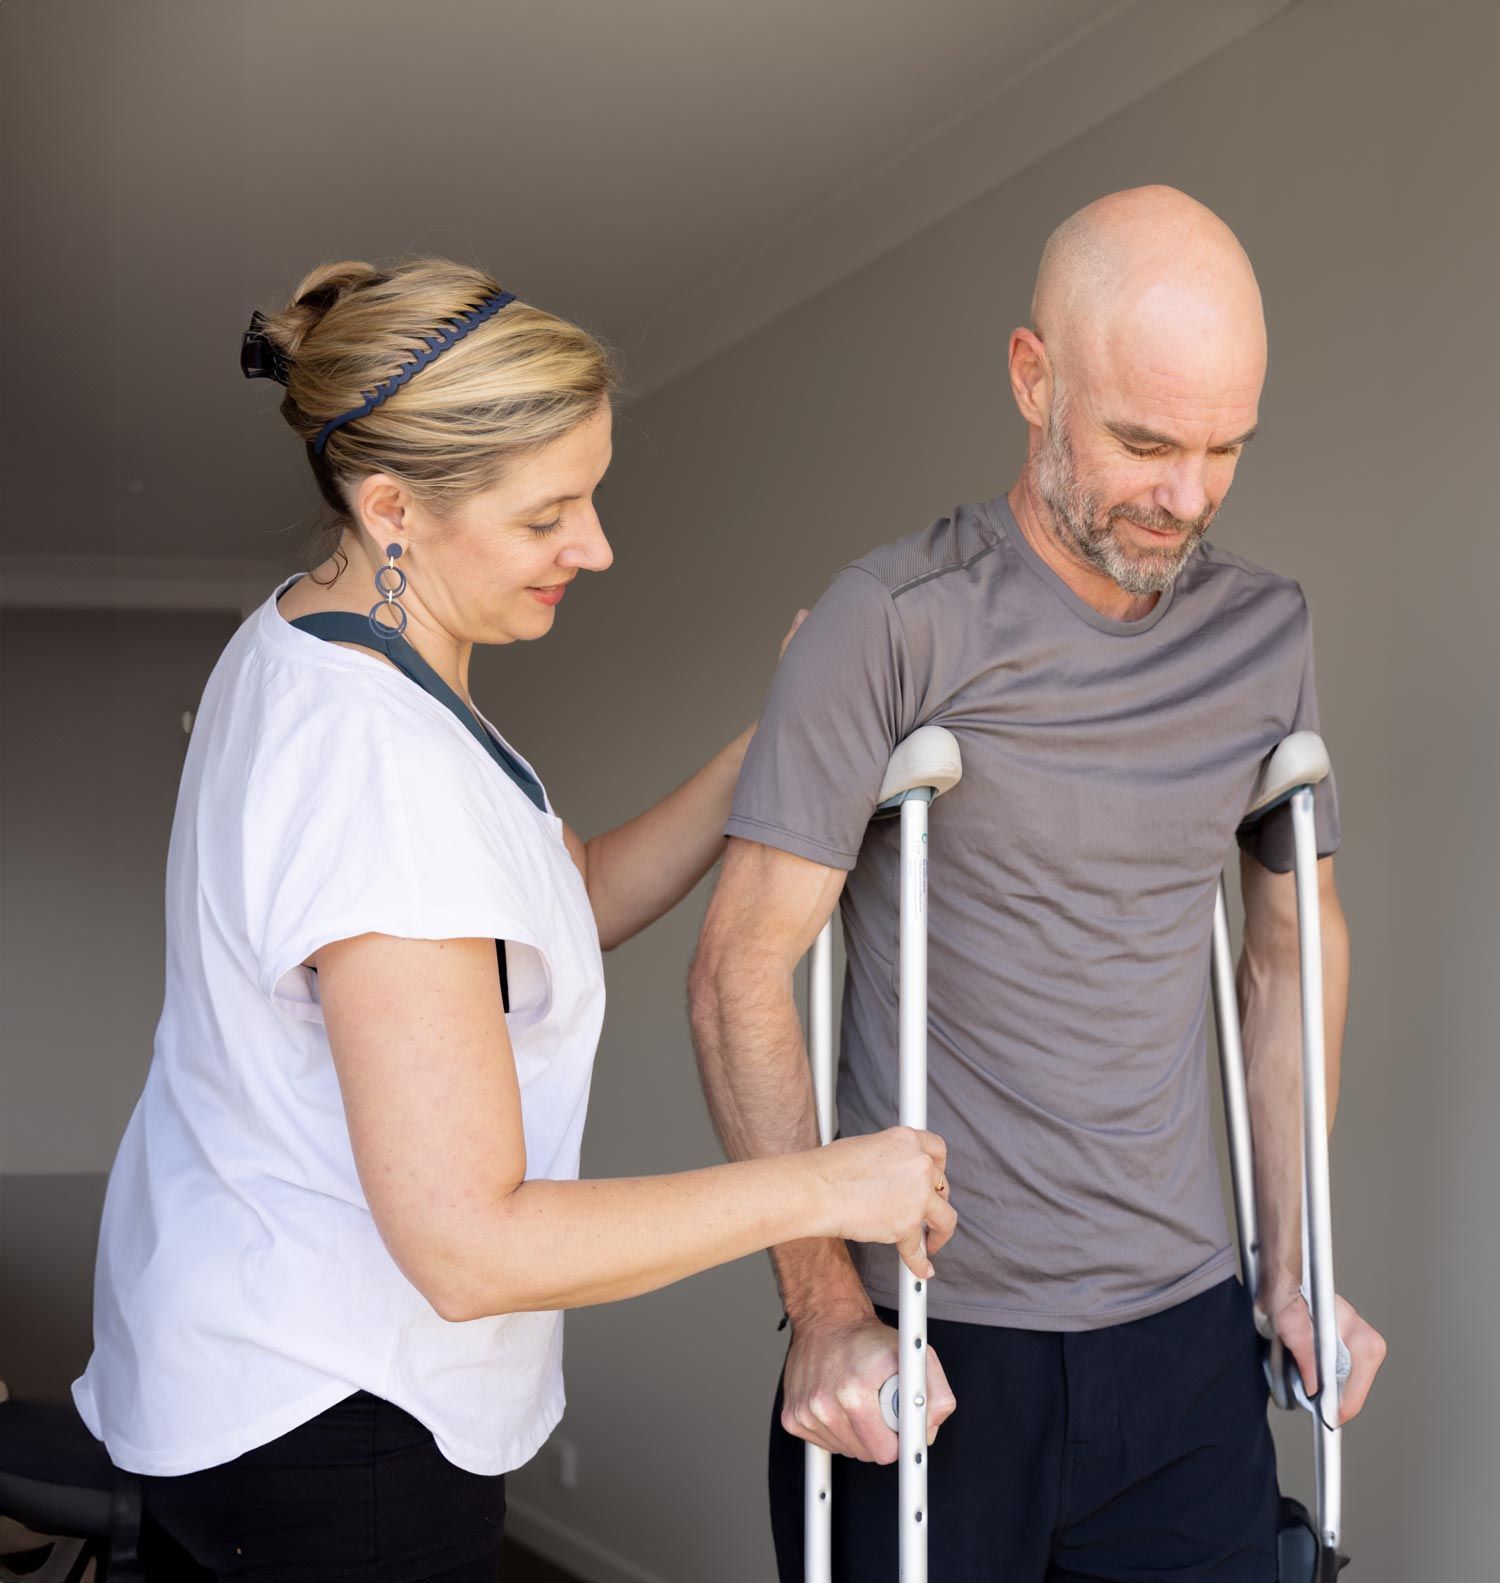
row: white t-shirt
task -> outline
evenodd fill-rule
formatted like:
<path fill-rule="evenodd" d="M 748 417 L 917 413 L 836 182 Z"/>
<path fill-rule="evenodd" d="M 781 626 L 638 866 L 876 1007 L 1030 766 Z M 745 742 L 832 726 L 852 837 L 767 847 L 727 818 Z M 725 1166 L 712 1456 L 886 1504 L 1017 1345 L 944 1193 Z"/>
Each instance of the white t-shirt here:
<path fill-rule="evenodd" d="M 219 1464 L 287 1432 L 362 1387 L 422 1420 L 452 1463 L 482 1475 L 512 1470 L 535 1453 L 563 1412 L 560 1313 L 521 1313 L 452 1324 L 439 1317 L 386 1251 L 361 1189 L 313 973 L 299 965 L 323 943 L 368 932 L 423 939 L 488 937 L 506 941 L 511 1009 L 506 1018 L 520 1084 L 528 1178 L 574 1179 L 605 995 L 597 932 L 583 881 L 564 844 L 560 819 L 537 808 L 445 707 L 384 661 L 293 629 L 270 598 L 236 633 L 213 671 L 197 715 L 177 801 L 168 859 L 165 999 L 145 1089 L 126 1130 L 106 1192 L 95 1287 L 95 1353 L 73 1392 L 81 1415 L 122 1469 L 171 1476 Z"/>

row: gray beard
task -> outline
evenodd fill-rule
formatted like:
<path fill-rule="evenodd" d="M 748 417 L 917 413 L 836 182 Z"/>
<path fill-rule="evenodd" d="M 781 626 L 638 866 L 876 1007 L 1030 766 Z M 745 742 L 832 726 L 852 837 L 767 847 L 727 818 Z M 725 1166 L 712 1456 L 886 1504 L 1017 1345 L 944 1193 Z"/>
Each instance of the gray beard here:
<path fill-rule="evenodd" d="M 1035 489 L 1051 514 L 1053 537 L 1132 596 L 1167 593 L 1203 537 L 1218 508 L 1210 506 L 1195 522 L 1185 523 L 1164 511 L 1144 512 L 1139 508 L 1118 505 L 1105 511 L 1099 498 L 1082 487 L 1065 429 L 1066 403 L 1059 395 L 1033 473 Z M 1119 518 L 1147 527 L 1174 531 L 1189 530 L 1181 544 L 1166 550 L 1139 550 L 1126 542 L 1115 525 Z"/>

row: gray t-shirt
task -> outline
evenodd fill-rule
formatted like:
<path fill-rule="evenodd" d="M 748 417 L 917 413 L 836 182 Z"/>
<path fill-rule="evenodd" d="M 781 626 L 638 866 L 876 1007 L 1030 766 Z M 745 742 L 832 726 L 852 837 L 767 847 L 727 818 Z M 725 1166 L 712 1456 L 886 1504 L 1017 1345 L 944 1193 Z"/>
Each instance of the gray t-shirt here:
<path fill-rule="evenodd" d="M 1002 496 L 872 552 L 836 576 L 784 655 L 740 778 L 727 832 L 851 872 L 841 903 L 847 961 L 838 1106 L 843 1135 L 869 1133 L 897 1121 L 898 822 L 870 820 L 892 748 L 918 726 L 937 722 L 955 733 L 963 758 L 963 781 L 930 811 L 929 1126 L 947 1139 L 959 1232 L 938 1259 L 930 1311 L 937 1317 L 1055 1331 L 1094 1329 L 1173 1307 L 1235 1271 L 1211 1139 L 1206 1051 L 1211 927 L 1217 880 L 1236 842 L 1278 872 L 1292 866 L 1287 810 L 1240 828 L 1262 760 L 1288 732 L 1318 728 L 1308 612 L 1299 586 L 1205 542 L 1147 616 L 1127 623 L 1101 615 L 1072 593 L 1028 545 Z M 895 1304 L 894 1250 L 859 1246 L 854 1258 L 873 1298 Z M 1316 800 L 1319 854 L 1338 848 L 1337 797 L 1329 781 Z"/>

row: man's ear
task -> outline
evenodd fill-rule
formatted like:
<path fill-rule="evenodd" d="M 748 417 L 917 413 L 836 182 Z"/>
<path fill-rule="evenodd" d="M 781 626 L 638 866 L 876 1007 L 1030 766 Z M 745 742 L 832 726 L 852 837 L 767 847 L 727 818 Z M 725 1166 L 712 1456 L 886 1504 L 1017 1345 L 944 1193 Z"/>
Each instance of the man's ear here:
<path fill-rule="evenodd" d="M 1013 395 L 1023 419 L 1032 427 L 1045 430 L 1053 399 L 1054 381 L 1046 346 L 1038 334 L 1029 328 L 1021 327 L 1012 332 L 1009 349 L 1009 371 Z"/>

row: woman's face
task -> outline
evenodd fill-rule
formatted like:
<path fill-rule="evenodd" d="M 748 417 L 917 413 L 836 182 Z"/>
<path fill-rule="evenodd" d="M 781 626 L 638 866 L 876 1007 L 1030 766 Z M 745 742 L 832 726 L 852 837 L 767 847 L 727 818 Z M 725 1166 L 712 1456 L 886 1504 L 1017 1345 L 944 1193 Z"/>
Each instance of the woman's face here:
<path fill-rule="evenodd" d="M 557 607 L 580 570 L 604 571 L 614 560 L 592 498 L 612 458 L 612 411 L 605 402 L 593 416 L 535 453 L 510 465 L 494 488 L 469 498 L 438 521 L 409 510 L 401 515 L 408 526 L 402 565 L 410 584 L 403 602 L 414 617 L 443 629 L 458 642 L 500 644 L 541 637 L 551 629 Z M 385 530 L 377 521 L 370 525 L 372 539 Z"/>

